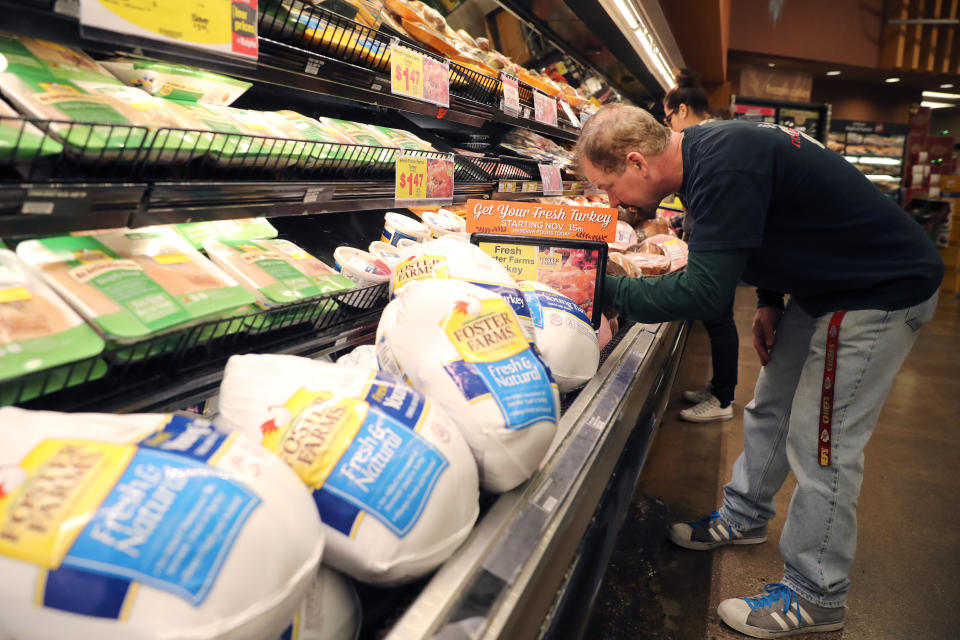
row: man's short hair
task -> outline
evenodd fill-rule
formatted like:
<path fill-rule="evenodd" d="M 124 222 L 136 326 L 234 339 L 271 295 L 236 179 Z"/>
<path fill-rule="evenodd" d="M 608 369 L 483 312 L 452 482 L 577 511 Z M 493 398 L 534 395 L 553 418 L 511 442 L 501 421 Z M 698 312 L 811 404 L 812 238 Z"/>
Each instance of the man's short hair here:
<path fill-rule="evenodd" d="M 602 107 L 587 121 L 580 134 L 576 149 L 576 156 L 578 161 L 584 158 L 597 168 L 605 173 L 621 174 L 625 169 L 627 153 L 636 151 L 646 156 L 657 155 L 665 149 L 672 131 L 656 121 L 650 113 L 638 107 L 620 104 L 610 104 Z"/>

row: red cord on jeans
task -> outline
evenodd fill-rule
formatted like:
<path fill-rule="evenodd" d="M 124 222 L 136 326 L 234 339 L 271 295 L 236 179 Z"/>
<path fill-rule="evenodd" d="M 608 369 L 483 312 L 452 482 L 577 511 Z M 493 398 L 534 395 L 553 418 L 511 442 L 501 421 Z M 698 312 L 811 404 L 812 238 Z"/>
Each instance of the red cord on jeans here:
<path fill-rule="evenodd" d="M 840 326 L 846 311 L 836 311 L 832 316 L 828 328 L 821 399 L 818 446 L 818 458 L 820 466 L 831 466 L 832 420 L 834 404 L 834 391 L 836 375 L 837 356 Z"/>

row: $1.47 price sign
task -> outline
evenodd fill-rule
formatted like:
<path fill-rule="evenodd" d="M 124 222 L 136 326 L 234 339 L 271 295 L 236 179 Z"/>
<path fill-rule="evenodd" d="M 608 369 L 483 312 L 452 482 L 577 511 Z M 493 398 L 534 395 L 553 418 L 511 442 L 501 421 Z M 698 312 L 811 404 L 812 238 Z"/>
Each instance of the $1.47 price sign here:
<path fill-rule="evenodd" d="M 534 104 L 534 112 L 535 120 L 542 123 L 553 126 L 557 126 L 558 122 L 557 117 L 557 103 L 555 98 L 547 95 L 539 91 L 533 90 Z"/>
<path fill-rule="evenodd" d="M 391 44 L 391 93 L 438 105 L 445 108 L 449 107 L 449 61 L 441 61 L 400 45 L 395 39 Z"/>
<path fill-rule="evenodd" d="M 409 206 L 419 204 L 451 204 L 453 199 L 454 181 L 454 162 L 452 156 L 441 158 L 430 158 L 402 155 L 396 158 L 395 198 L 398 206 Z"/>
<path fill-rule="evenodd" d="M 563 186 L 560 168 L 556 166 L 540 164 L 539 169 L 543 185 L 543 195 L 562 195 L 563 191 Z"/>

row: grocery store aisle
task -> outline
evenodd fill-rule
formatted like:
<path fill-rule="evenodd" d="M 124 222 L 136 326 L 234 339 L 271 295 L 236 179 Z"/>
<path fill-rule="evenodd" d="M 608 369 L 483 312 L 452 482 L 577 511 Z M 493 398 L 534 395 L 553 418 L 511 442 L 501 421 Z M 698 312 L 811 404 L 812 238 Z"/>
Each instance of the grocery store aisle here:
<path fill-rule="evenodd" d="M 865 475 L 858 512 L 859 536 L 846 628 L 841 632 L 806 636 L 826 640 L 934 640 L 956 638 L 960 622 L 960 518 L 956 498 L 960 490 L 960 477 L 955 467 L 960 451 L 960 303 L 950 294 L 942 296 L 934 322 L 924 329 L 895 383 L 866 452 Z M 704 553 L 679 549 L 666 540 L 666 528 L 673 519 L 691 519 L 709 513 L 719 502 L 723 485 L 742 446 L 742 407 L 749 401 L 760 366 L 749 336 L 755 304 L 753 289 L 740 288 L 734 309 L 741 339 L 736 418 L 730 422 L 701 425 L 679 422 L 675 414 L 684 406 L 679 393 L 703 384 L 710 372 L 709 342 L 699 323 L 692 330 L 661 429 L 652 448 L 632 506 L 599 595 L 587 637 L 592 640 L 622 638 L 661 638 L 671 640 L 725 640 L 745 637 L 724 626 L 714 613 L 720 600 L 759 592 L 765 583 L 779 579 L 783 568 L 777 544 L 793 488 L 792 476 L 778 495 L 778 515 L 770 524 L 770 541 L 762 545 L 721 549 Z"/>

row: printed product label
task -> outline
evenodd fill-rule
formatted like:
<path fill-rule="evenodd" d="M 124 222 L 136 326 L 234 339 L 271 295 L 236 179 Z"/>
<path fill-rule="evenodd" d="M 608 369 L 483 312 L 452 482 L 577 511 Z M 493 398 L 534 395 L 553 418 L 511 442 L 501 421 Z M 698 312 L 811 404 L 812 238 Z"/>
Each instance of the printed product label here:
<path fill-rule="evenodd" d="M 211 588 L 228 553 L 247 518 L 260 501 L 249 489 L 204 464 L 184 457 L 158 451 L 142 450 L 136 453 L 126 470 L 79 537 L 64 560 L 66 566 L 135 580 L 175 594 L 196 605 L 202 602 Z"/>
<path fill-rule="evenodd" d="M 431 279 L 445 279 L 450 278 L 445 256 L 431 255 L 425 255 L 418 257 L 410 257 L 399 264 L 395 267 L 394 282 L 394 290 L 398 290 L 410 282 Z"/>
<path fill-rule="evenodd" d="M 321 295 L 321 290 L 317 287 L 312 279 L 306 276 L 276 254 L 270 253 L 253 254 L 257 258 L 251 261 L 259 268 L 279 282 L 260 288 L 265 296 L 273 301 L 282 302 L 297 298 L 305 298 Z"/>
<path fill-rule="evenodd" d="M 498 294 L 508 303 L 513 310 L 528 341 L 534 341 L 532 314 L 526 298 L 521 291 L 513 287 L 501 285 L 497 285 L 481 282 L 471 281 L 471 283 L 487 290 Z"/>
<path fill-rule="evenodd" d="M 376 378 L 372 382 L 364 400 L 322 392 L 311 392 L 301 388 L 287 403 L 280 416 L 292 416 L 284 427 L 277 425 L 277 417 L 261 426 L 265 446 L 283 458 L 313 491 L 323 522 L 349 536 L 363 512 L 373 516 L 399 537 L 405 536 L 417 522 L 440 475 L 449 463 L 438 450 L 416 433 L 425 408 L 425 399 L 411 389 L 399 387 L 391 381 Z"/>
<path fill-rule="evenodd" d="M 32 297 L 31 293 L 25 287 L 10 287 L 6 288 L 0 288 L 0 304 L 24 301 L 30 300 Z"/>
<path fill-rule="evenodd" d="M 496 401 L 508 429 L 519 430 L 543 420 L 556 420 L 556 410 L 552 390 L 552 381 L 546 369 L 530 348 L 515 315 L 502 299 L 479 300 L 471 296 L 467 299 L 457 302 L 453 310 L 441 323 L 448 338 L 464 359 L 448 363 L 445 368 L 467 399 L 471 400 L 489 395 Z"/>
<path fill-rule="evenodd" d="M 534 304 L 541 306 L 546 309 L 551 309 L 563 312 L 569 315 L 583 323 L 592 327 L 592 323 L 581 307 L 568 298 L 556 295 L 547 291 L 538 290 L 528 285 L 521 285 L 522 290 L 528 303 L 533 307 Z M 541 329 L 542 325 L 542 317 L 540 323 L 536 325 Z"/>
<path fill-rule="evenodd" d="M 66 439 L 48 439 L 39 444 L 16 466 L 3 469 L 7 480 L 19 473 L 20 484 L 0 500 L 0 553 L 48 568 L 43 596 L 44 606 L 116 619 L 129 581 L 137 581 L 174 594 L 198 606 L 206 597 L 248 516 L 261 500 L 244 485 L 205 464 L 229 436 L 216 430 L 205 420 L 174 416 L 165 427 L 137 445 Z"/>

